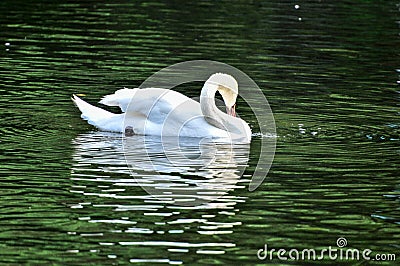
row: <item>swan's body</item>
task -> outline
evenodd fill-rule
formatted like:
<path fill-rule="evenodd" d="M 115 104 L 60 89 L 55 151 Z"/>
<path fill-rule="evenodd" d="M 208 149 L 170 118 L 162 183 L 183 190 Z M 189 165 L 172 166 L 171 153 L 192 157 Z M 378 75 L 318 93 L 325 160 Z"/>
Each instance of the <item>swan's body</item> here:
<path fill-rule="evenodd" d="M 172 90 L 158 88 L 134 89 L 121 89 L 110 95 L 105 96 L 100 103 L 110 106 L 119 106 L 123 113 L 115 114 L 89 104 L 74 95 L 73 99 L 82 113 L 82 118 L 98 128 L 105 131 L 124 132 L 127 128 L 136 134 L 145 135 L 173 136 L 227 139 L 237 142 L 250 142 L 251 136 L 250 126 L 243 120 L 236 117 L 234 109 L 237 93 L 237 83 L 231 76 L 224 74 L 214 74 L 206 81 L 201 92 L 200 103 L 182 94 Z M 215 105 L 215 94 L 217 90 L 221 93 L 226 104 L 229 115 L 219 110 Z"/>

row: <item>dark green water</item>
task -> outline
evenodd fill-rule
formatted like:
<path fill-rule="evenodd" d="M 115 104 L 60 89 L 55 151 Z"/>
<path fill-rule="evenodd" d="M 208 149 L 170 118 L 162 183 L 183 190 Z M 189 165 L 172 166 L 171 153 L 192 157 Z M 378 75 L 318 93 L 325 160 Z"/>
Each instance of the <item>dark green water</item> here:
<path fill-rule="evenodd" d="M 399 141 L 400 137 L 399 78 L 399 8 L 397 1 L 285 1 L 260 3 L 256 1 L 187 2 L 183 1 L 149 2 L 50 1 L 33 2 L 0 1 L 0 175 L 0 265 L 34 265 L 55 264 L 61 265 L 186 264 L 204 265 L 307 264 L 340 264 L 346 261 L 260 261 L 255 253 L 266 244 L 273 249 L 313 248 L 318 250 L 336 245 L 337 238 L 346 237 L 349 248 L 371 249 L 374 253 L 395 253 L 399 261 L 400 221 Z M 122 157 L 120 136 L 99 133 L 82 121 L 70 98 L 73 93 L 86 94 L 85 99 L 95 104 L 101 97 L 125 86 L 135 87 L 156 71 L 171 64 L 194 59 L 206 59 L 219 61 L 238 67 L 256 81 L 268 99 L 275 116 L 278 135 L 276 157 L 266 180 L 255 192 L 247 191 L 249 178 L 257 162 L 260 137 L 254 137 L 250 149 L 249 166 L 241 180 L 228 194 L 203 208 L 180 207 L 165 201 L 156 201 L 134 182 Z M 239 114 L 252 125 L 256 123 L 249 109 L 239 104 Z M 200 89 L 193 88 L 189 96 L 199 96 Z M 373 262 L 352 261 L 346 263 L 365 265 Z"/>

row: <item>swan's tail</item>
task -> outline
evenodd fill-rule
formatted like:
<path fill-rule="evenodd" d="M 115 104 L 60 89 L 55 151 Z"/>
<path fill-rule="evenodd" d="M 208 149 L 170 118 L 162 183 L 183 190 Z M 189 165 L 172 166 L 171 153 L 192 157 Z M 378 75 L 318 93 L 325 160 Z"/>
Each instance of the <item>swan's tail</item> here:
<path fill-rule="evenodd" d="M 123 124 L 123 114 L 115 114 L 100 108 L 92 105 L 84 101 L 74 94 L 72 98 L 73 101 L 82 113 L 81 116 L 83 119 L 88 121 L 88 123 L 102 130 L 109 131 L 121 132 Z"/>

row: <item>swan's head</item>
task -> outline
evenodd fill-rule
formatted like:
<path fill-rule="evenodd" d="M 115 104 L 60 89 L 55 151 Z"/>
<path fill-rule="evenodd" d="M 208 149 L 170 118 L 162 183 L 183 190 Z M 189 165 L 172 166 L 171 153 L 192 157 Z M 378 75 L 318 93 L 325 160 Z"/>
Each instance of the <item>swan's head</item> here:
<path fill-rule="evenodd" d="M 221 95 L 224 101 L 228 115 L 230 115 L 236 117 L 235 107 L 236 105 L 236 101 L 238 94 L 238 84 L 236 80 L 230 75 L 221 73 L 217 73 L 210 76 L 210 78 L 205 82 L 210 84 L 217 85 L 217 89 Z"/>

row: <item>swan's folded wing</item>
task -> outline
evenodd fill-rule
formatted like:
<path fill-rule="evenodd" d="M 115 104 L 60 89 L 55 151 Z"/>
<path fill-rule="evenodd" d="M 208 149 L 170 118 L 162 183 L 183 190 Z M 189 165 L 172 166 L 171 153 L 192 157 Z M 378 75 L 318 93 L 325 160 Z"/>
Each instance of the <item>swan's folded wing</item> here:
<path fill-rule="evenodd" d="M 138 88 L 132 89 L 125 88 L 117 91 L 113 94 L 108 95 L 104 96 L 100 102 L 99 103 L 109 106 L 119 106 L 122 112 L 126 112 L 127 109 L 129 105 L 136 93 L 139 89 Z"/>
<path fill-rule="evenodd" d="M 172 90 L 157 88 L 146 88 L 144 89 L 123 89 L 116 92 L 114 94 L 105 96 L 100 103 L 112 106 L 119 106 L 125 114 L 125 119 L 130 121 L 133 127 L 143 125 L 146 120 L 146 128 L 154 128 L 156 131 L 168 124 L 167 128 L 173 128 L 176 133 L 185 122 L 195 117 L 201 116 L 201 109 L 199 103 L 180 93 Z M 136 128 L 134 128 L 140 132 L 142 131 Z"/>
<path fill-rule="evenodd" d="M 171 112 L 180 106 L 183 102 L 194 101 L 183 94 L 172 90 L 157 88 L 147 88 L 145 89 L 139 89 L 135 94 L 126 110 L 126 113 L 138 113 L 144 116 L 150 121 L 157 123 L 162 123 Z"/>
<path fill-rule="evenodd" d="M 137 113 L 143 114 L 145 116 L 149 115 L 149 111 L 154 111 L 158 109 L 163 113 L 168 114 L 171 110 L 184 102 L 191 101 L 191 99 L 184 95 L 175 91 L 166 89 L 159 88 L 131 89 L 124 88 L 117 91 L 113 94 L 109 95 L 103 97 L 100 103 L 109 106 L 119 106 L 122 112 Z"/>

